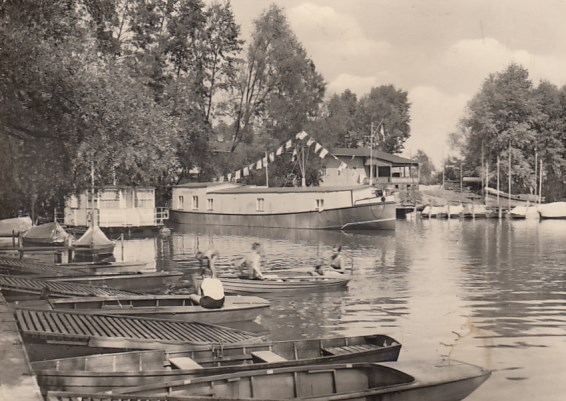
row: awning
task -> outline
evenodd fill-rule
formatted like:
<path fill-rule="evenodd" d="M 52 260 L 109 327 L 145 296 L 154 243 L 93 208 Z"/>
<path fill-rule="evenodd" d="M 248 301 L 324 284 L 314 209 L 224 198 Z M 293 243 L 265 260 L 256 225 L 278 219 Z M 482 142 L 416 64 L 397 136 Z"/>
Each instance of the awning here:
<path fill-rule="evenodd" d="M 372 158 L 373 159 L 367 158 L 364 163 L 366 166 L 370 166 L 387 167 L 392 167 L 392 164 L 378 159 Z"/>

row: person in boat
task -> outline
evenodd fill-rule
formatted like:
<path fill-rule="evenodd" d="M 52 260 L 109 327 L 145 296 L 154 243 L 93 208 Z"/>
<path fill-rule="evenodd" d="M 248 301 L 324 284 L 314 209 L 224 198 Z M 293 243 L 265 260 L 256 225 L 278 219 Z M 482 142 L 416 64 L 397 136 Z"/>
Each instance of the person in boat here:
<path fill-rule="evenodd" d="M 322 259 L 318 260 L 315 265 L 315 269 L 310 274 L 314 276 L 318 276 L 340 275 L 345 273 L 344 259 L 341 253 L 342 246 L 336 245 L 332 250 L 332 252 L 328 260 Z"/>
<path fill-rule="evenodd" d="M 252 244 L 252 251 L 248 254 L 236 265 L 240 271 L 240 275 L 250 279 L 263 280 L 264 276 L 261 270 L 261 245 L 257 242 Z"/>
<path fill-rule="evenodd" d="M 221 281 L 212 275 L 212 270 L 207 267 L 203 267 L 201 270 L 202 276 L 202 280 L 199 285 L 195 294 L 190 294 L 190 299 L 196 304 L 208 309 L 219 309 L 224 305 L 225 297 L 223 285 Z"/>
<path fill-rule="evenodd" d="M 216 249 L 210 248 L 203 252 L 199 251 L 198 250 L 195 256 L 199 262 L 201 270 L 205 267 L 209 268 L 212 273 L 212 277 L 217 277 L 216 270 L 216 262 L 219 256 L 219 252 Z"/>

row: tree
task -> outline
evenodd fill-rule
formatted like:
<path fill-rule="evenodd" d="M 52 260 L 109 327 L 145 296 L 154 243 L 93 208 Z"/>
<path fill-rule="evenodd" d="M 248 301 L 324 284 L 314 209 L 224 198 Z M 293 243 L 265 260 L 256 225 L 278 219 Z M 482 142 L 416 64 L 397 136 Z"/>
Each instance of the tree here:
<path fill-rule="evenodd" d="M 357 141 L 365 145 L 369 142 L 369 136 L 373 125 L 374 134 L 377 138 L 377 142 L 374 142 L 380 150 L 391 153 L 400 153 L 404 148 L 404 143 L 410 136 L 410 105 L 407 92 L 396 88 L 392 85 L 386 85 L 370 89 L 370 93 L 362 97 L 359 102 L 357 110 Z M 383 131 L 383 135 L 379 134 Z"/>
<path fill-rule="evenodd" d="M 277 6 L 273 5 L 254 22 L 255 29 L 248 47 L 246 60 L 241 65 L 233 112 L 234 122 L 233 149 L 243 140 L 251 135 L 256 124 L 271 136 L 281 140 L 302 129 L 307 121 L 317 115 L 319 105 L 322 101 L 325 90 L 324 80 L 316 70 L 314 63 L 309 58 L 288 25 L 283 10 Z"/>
<path fill-rule="evenodd" d="M 427 185 L 432 184 L 433 177 L 434 171 L 435 173 L 435 168 L 432 162 L 427 154 L 423 151 L 419 149 L 416 153 L 413 159 L 419 162 L 420 166 L 419 174 L 420 176 L 420 183 Z"/>

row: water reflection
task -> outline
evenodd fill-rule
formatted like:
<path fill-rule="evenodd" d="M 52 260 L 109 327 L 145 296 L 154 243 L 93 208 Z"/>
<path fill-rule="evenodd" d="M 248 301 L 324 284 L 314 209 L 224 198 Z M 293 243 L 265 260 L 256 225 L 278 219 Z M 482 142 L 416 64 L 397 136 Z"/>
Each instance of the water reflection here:
<path fill-rule="evenodd" d="M 242 229 L 235 227 L 212 227 L 173 226 L 172 237 L 146 240 L 132 246 L 126 241 L 125 251 L 128 256 L 155 258 L 157 268 L 180 268 L 176 259 L 192 258 L 196 250 L 213 246 L 220 250 L 225 266 L 248 250 L 252 242 L 262 242 L 266 269 L 310 266 L 336 244 L 342 244 L 348 267 L 354 267 L 352 279 L 347 290 L 271 297 L 271 309 L 259 322 L 274 339 L 296 338 L 337 334 L 352 335 L 380 332 L 398 339 L 403 345 L 402 358 L 435 358 L 446 356 L 469 361 L 496 370 L 491 379 L 467 400 L 518 399 L 562 400 L 566 391 L 566 382 L 560 378 L 566 366 L 566 295 L 564 262 L 566 258 L 566 221 L 434 220 L 398 221 L 396 232 L 351 232 L 269 229 Z"/>

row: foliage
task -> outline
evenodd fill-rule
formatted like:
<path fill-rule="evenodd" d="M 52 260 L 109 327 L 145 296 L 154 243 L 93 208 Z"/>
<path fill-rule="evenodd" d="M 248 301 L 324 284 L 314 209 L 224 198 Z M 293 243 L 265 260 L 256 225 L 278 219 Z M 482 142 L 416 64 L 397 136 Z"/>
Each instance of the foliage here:
<path fill-rule="evenodd" d="M 490 173 L 489 184 L 494 186 L 496 165 L 499 159 L 501 187 L 507 188 L 511 177 L 512 191 L 516 193 L 533 193 L 537 190 L 540 168 L 538 161 L 542 160 L 547 177 L 543 192 L 548 192 L 547 200 L 556 199 L 564 195 L 566 179 L 563 175 L 566 140 L 563 133 L 566 119 L 565 104 L 560 94 L 565 92 L 546 82 L 541 82 L 538 87 L 534 87 L 525 68 L 516 64 L 511 64 L 502 72 L 490 75 L 484 82 L 481 89 L 469 103 L 467 113 L 460 123 L 461 128 L 459 132 L 452 135 L 452 143 L 457 146 L 464 157 L 464 164 L 468 170 L 473 167 L 477 176 L 485 174 L 483 165 L 489 166 Z M 550 184 L 548 178 L 554 180 Z"/>
<path fill-rule="evenodd" d="M 435 172 L 435 168 L 431 160 L 427 154 L 423 151 L 419 149 L 415 155 L 412 159 L 418 161 L 420 164 L 420 168 L 419 172 L 420 176 L 420 183 L 427 185 L 433 184 L 433 173 Z"/>

